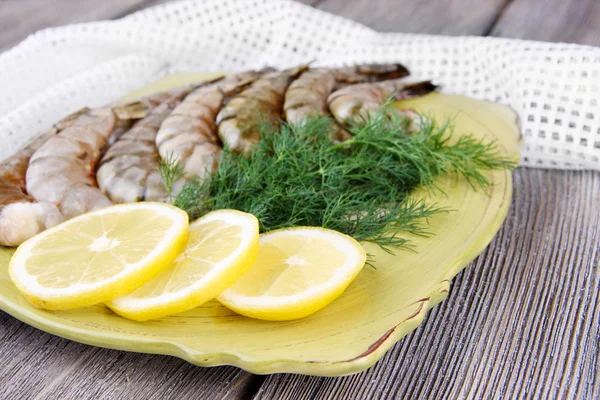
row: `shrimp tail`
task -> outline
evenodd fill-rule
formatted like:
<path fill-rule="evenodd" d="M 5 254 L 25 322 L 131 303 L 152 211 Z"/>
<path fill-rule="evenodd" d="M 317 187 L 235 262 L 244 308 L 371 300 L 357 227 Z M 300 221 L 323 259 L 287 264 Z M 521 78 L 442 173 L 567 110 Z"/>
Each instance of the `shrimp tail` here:
<path fill-rule="evenodd" d="M 401 100 L 413 98 L 423 96 L 436 90 L 440 87 L 434 84 L 430 80 L 425 81 L 410 83 L 400 88 L 393 95 L 394 99 Z"/>
<path fill-rule="evenodd" d="M 395 64 L 365 64 L 357 65 L 356 68 L 358 73 L 367 76 L 375 76 L 379 78 L 384 77 L 387 79 L 395 79 L 403 77 L 410 75 L 410 71 L 402 64 L 397 63 Z"/>
<path fill-rule="evenodd" d="M 335 76 L 337 89 L 345 87 L 349 85 L 364 83 L 371 83 L 395 79 L 403 78 L 411 74 L 405 66 L 398 64 L 362 64 L 357 66 L 337 68 L 332 70 Z"/>
<path fill-rule="evenodd" d="M 129 103 L 113 107 L 113 110 L 118 118 L 121 120 L 126 120 L 139 119 L 143 118 L 148 115 L 151 108 L 150 106 L 142 101 L 134 101 Z"/>

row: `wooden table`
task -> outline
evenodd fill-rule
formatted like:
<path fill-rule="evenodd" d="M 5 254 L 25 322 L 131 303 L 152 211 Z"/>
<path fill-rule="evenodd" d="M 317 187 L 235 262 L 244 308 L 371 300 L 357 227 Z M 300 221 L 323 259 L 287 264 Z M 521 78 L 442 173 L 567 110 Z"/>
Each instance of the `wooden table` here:
<path fill-rule="evenodd" d="M 600 399 L 600 172 L 572 172 L 523 168 L 514 172 L 515 193 L 511 210 L 502 229 L 487 249 L 454 280 L 450 297 L 429 314 L 421 326 L 393 347 L 384 358 L 368 371 L 344 378 L 322 378 L 283 374 L 259 377 L 232 367 L 199 368 L 177 358 L 115 351 L 83 345 L 42 332 L 0 312 L 0 399 L 166 399 L 170 398 L 229 399 L 338 399 L 395 398 L 402 399 L 505 398 Z M 345 16 L 382 31 L 439 33 L 449 35 L 487 35 L 600 45 L 600 0 L 303 0 L 317 8 Z M 36 29 L 68 23 L 116 18 L 165 0 L 0 0 L 0 50 L 8 48 Z"/>

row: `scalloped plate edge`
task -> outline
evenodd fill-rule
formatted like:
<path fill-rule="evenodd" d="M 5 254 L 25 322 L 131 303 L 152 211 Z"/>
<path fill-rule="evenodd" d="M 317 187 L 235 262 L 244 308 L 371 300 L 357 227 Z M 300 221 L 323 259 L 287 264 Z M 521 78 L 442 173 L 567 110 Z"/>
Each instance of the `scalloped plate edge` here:
<path fill-rule="evenodd" d="M 174 341 L 149 339 L 136 336 L 128 337 L 122 334 L 98 333 L 90 334 L 87 330 L 72 328 L 65 329 L 38 316 L 19 308 L 14 304 L 0 303 L 0 309 L 31 326 L 67 339 L 86 344 L 118 350 L 131 351 L 130 345 L 143 343 L 144 351 L 135 351 L 142 353 L 168 355 L 178 357 L 198 366 L 207 367 L 227 365 L 236 366 L 254 374 L 295 373 L 319 376 L 338 376 L 360 372 L 374 365 L 397 342 L 420 325 L 429 310 L 444 300 L 448 295 L 452 278 L 469 264 L 486 248 L 500 228 L 508 212 L 512 195 L 512 179 L 509 171 L 504 171 L 507 191 L 493 224 L 489 225 L 486 230 L 460 258 L 450 266 L 450 272 L 446 278 L 430 291 L 428 295 L 414 304 L 419 304 L 413 314 L 390 329 L 371 345 L 361 355 L 349 360 L 330 362 L 320 362 L 289 360 L 284 359 L 272 361 L 257 362 L 246 360 L 243 357 L 227 353 L 199 353 Z"/>

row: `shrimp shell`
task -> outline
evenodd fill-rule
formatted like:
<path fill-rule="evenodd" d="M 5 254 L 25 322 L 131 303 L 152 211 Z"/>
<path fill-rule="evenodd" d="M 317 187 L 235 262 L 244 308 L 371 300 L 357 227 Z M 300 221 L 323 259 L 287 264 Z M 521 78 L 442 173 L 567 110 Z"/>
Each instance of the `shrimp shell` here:
<path fill-rule="evenodd" d="M 284 117 L 291 125 L 296 125 L 311 117 L 329 114 L 327 102 L 327 98 L 335 89 L 359 82 L 372 82 L 402 77 L 409 74 L 408 70 L 400 64 L 367 64 L 358 66 L 329 69 L 325 68 L 309 69 L 301 74 L 299 78 L 292 82 L 285 94 Z M 332 138 L 333 142 L 341 142 L 350 138 L 351 134 L 337 124 L 333 124 Z"/>
<path fill-rule="evenodd" d="M 332 70 L 319 68 L 321 69 L 310 69 L 304 72 L 294 81 L 290 85 L 285 94 L 284 111 L 284 117 L 290 124 L 294 125 L 300 123 L 308 118 L 319 115 L 325 115 L 328 113 L 327 104 L 327 98 L 334 89 L 336 84 L 336 80 Z"/>
<path fill-rule="evenodd" d="M 221 150 L 215 120 L 223 103 L 227 98 L 252 82 L 265 72 L 259 71 L 250 71 L 227 77 L 220 81 L 197 89 L 186 97 L 163 122 L 156 137 L 156 145 L 162 159 L 168 159 L 178 162 L 183 169 L 184 178 L 189 179 L 196 177 L 204 179 L 215 169 L 220 158 Z M 176 190 L 181 184 L 175 184 Z"/>
<path fill-rule="evenodd" d="M 0 163 L 0 245 L 7 246 L 16 246 L 38 233 L 61 222 L 64 218 L 55 205 L 44 202 L 36 202 L 31 196 L 27 195 L 25 179 L 27 169 L 32 154 L 37 150 L 52 136 L 71 125 L 76 118 L 81 114 L 89 110 L 86 108 L 68 116 L 54 125 L 51 129 L 34 140 L 12 156 Z"/>
<path fill-rule="evenodd" d="M 175 95 L 180 91 L 185 89 L 175 89 L 151 94 L 142 97 L 136 100 L 114 106 L 113 110 L 118 119 L 116 126 L 109 138 L 105 146 L 107 148 L 114 144 L 120 137 L 132 127 L 135 121 L 146 117 L 151 111 L 162 103 Z"/>
<path fill-rule="evenodd" d="M 364 118 L 373 113 L 390 97 L 393 95 L 396 100 L 399 100 L 422 96 L 436 90 L 437 86 L 431 83 L 431 81 L 412 82 L 399 79 L 374 83 L 361 84 L 349 86 L 339 90 L 331 94 L 328 99 L 329 109 L 336 120 L 343 126 L 349 126 L 355 123 L 360 123 Z"/>
<path fill-rule="evenodd" d="M 369 83 L 402 78 L 408 76 L 410 73 L 407 68 L 400 64 L 362 64 L 354 66 L 338 68 L 332 70 L 335 76 L 337 84 L 337 88 L 346 87 L 344 86 L 362 83 Z"/>
<path fill-rule="evenodd" d="M 259 123 L 263 120 L 276 125 L 283 111 L 284 95 L 291 81 L 308 68 L 306 65 L 295 68 L 286 70 L 267 73 L 252 83 L 249 87 L 233 98 L 222 108 L 217 117 L 218 132 L 223 143 L 233 150 L 240 153 L 249 151 L 260 139 Z"/>
<path fill-rule="evenodd" d="M 91 210 L 107 206 L 113 203 L 97 188 L 94 176 L 95 165 L 99 158 L 101 150 L 116 126 L 117 118 L 110 107 L 105 107 L 88 111 L 78 116 L 69 127 L 47 140 L 31 157 L 26 176 L 27 192 L 39 202 L 48 202 L 57 206 L 66 218 L 70 218 Z"/>
<path fill-rule="evenodd" d="M 286 92 L 284 106 L 284 119 L 292 125 L 299 125 L 311 117 L 328 115 L 327 98 L 336 86 L 336 81 L 333 70 L 321 68 L 319 69 L 310 69 L 302 73 L 299 78 L 292 82 Z M 342 142 L 349 139 L 352 135 L 335 122 L 332 124 L 331 139 L 336 143 Z"/>
<path fill-rule="evenodd" d="M 172 96 L 152 110 L 146 117 L 135 123 L 133 127 L 122 135 L 108 150 L 100 161 L 96 176 L 99 187 L 106 196 L 114 203 L 134 202 L 146 200 L 153 201 L 165 201 L 167 196 L 166 190 L 162 182 L 159 170 L 160 165 L 158 152 L 155 143 L 156 136 L 161 124 L 169 114 L 187 92 Z"/>
<path fill-rule="evenodd" d="M 17 153 L 0 164 L 0 245 L 7 246 L 16 246 L 45 229 L 62 221 L 63 217 L 55 206 L 48 203 L 38 203 L 25 193 L 25 175 L 30 156 L 38 148 L 54 133 L 48 132 L 40 137 Z"/>
<path fill-rule="evenodd" d="M 293 125 L 312 116 L 319 115 L 324 115 L 328 114 L 327 98 L 334 90 L 352 84 L 384 81 L 408 76 L 409 72 L 405 67 L 399 64 L 367 64 L 350 67 L 336 68 L 323 68 L 309 69 L 301 74 L 296 80 L 291 83 L 285 95 L 284 111 L 285 119 Z"/>

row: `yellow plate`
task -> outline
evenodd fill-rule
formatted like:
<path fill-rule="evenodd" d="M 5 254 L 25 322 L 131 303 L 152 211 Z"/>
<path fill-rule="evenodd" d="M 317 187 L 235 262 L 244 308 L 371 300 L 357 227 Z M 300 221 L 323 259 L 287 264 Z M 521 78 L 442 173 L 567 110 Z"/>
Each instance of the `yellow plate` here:
<path fill-rule="evenodd" d="M 503 222 L 510 204 L 511 194 L 511 174 L 507 170 L 488 173 L 492 185 L 489 195 L 481 191 L 475 192 L 462 180 L 447 179 L 440 182 L 447 194 L 429 195 L 434 202 L 457 211 L 431 218 L 429 230 L 436 234 L 430 238 L 411 237 L 418 252 L 400 251 L 394 256 L 384 253 L 374 246 L 366 244 L 367 252 L 376 255 L 377 269 L 366 267 L 341 297 L 322 310 L 304 319 L 285 322 L 270 322 L 250 319 L 237 315 L 214 301 L 182 314 L 142 323 L 120 317 L 102 305 L 67 311 L 48 311 L 35 308 L 19 293 L 8 277 L 7 268 L 13 250 L 0 247 L 0 309 L 37 328 L 78 342 L 115 349 L 177 356 L 201 366 L 231 364 L 257 374 L 284 372 L 334 376 L 357 372 L 372 366 L 396 342 L 419 325 L 428 310 L 448 296 L 451 279 L 487 246 Z M 457 134 L 467 133 L 496 140 L 505 154 L 518 159 L 520 141 L 515 114 L 504 107 L 457 96 L 434 94 L 421 99 L 402 103 L 441 118 L 454 118 Z M 199 79 L 200 75 L 186 75 L 153 84 L 135 95 Z"/>

